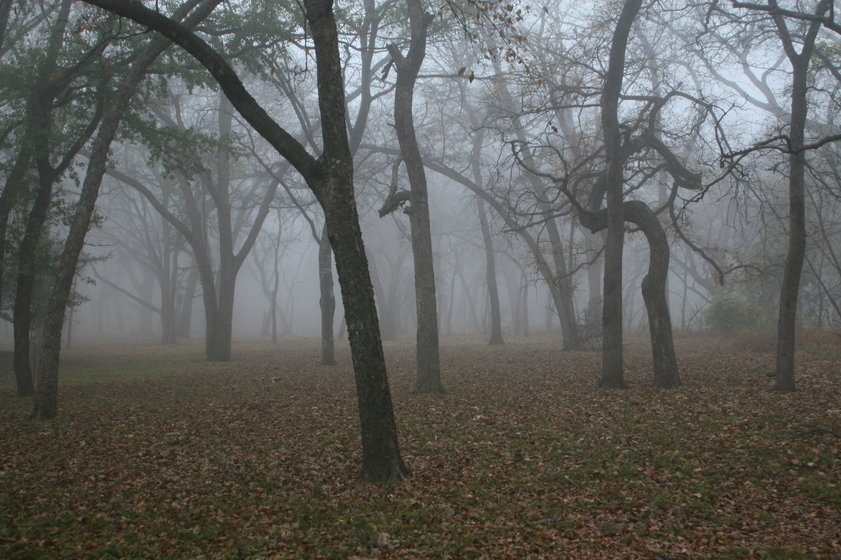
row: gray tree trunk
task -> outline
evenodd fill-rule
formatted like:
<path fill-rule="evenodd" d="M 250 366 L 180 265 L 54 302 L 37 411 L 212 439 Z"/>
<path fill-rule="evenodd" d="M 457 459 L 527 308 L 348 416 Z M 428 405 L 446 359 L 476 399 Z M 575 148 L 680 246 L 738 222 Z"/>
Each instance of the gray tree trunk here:
<path fill-rule="evenodd" d="M 795 358 L 797 309 L 799 289 L 806 249 L 805 188 L 806 155 L 804 150 L 806 122 L 808 111 L 809 68 L 817 34 L 821 26 L 821 19 L 830 6 L 830 2 L 822 0 L 815 9 L 815 17 L 803 39 L 801 52 L 797 53 L 782 14 L 771 12 L 786 53 L 792 65 L 791 110 L 789 128 L 789 139 L 791 152 L 789 156 L 789 231 L 788 247 L 781 289 L 777 333 L 775 380 L 774 390 L 780 392 L 791 392 L 795 390 Z"/>
<path fill-rule="evenodd" d="M 320 297 L 319 301 L 321 314 L 321 365 L 335 365 L 334 319 L 336 303 L 334 293 L 334 287 L 332 267 L 332 259 L 333 253 L 328 234 L 327 226 L 325 223 L 318 249 L 318 264 Z"/>
<path fill-rule="evenodd" d="M 485 206 L 481 198 L 477 197 L 476 202 L 485 251 L 486 265 L 486 279 L 488 291 L 488 299 L 490 311 L 490 330 L 489 345 L 498 345 L 505 344 L 502 335 L 501 314 L 498 285 L 496 274 L 496 267 L 495 254 L 493 240 L 487 218 Z"/>
<path fill-rule="evenodd" d="M 602 322 L 603 326 L 602 373 L 599 386 L 620 388 L 625 387 L 623 365 L 622 284 L 622 263 L 624 240 L 623 187 L 623 159 L 621 153 L 621 138 L 618 120 L 618 105 L 623 79 L 626 47 L 631 26 L 641 6 L 641 0 L 626 0 L 613 35 L 607 71 L 601 101 L 601 116 L 606 158 L 605 183 L 607 207 L 607 228 L 605 254 Z"/>
<path fill-rule="evenodd" d="M 417 375 L 414 393 L 440 393 L 444 391 L 440 373 L 437 306 L 434 267 L 426 175 L 415 135 L 413 113 L 413 97 L 415 81 L 425 55 L 427 28 L 432 19 L 431 15 L 424 13 L 421 0 L 407 0 L 411 30 L 411 44 L 406 57 L 402 55 L 395 44 L 389 45 L 389 50 L 397 71 L 394 112 L 397 135 L 402 157 L 406 167 L 411 191 L 411 208 L 406 210 L 410 217 L 412 250 L 414 260 L 417 319 Z"/>

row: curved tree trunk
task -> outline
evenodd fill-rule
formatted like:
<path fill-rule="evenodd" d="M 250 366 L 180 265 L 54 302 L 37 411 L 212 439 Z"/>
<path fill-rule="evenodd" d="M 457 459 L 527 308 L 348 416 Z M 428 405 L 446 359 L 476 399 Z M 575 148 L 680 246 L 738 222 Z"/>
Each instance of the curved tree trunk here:
<path fill-rule="evenodd" d="M 662 388 L 672 388 L 680 385 L 679 375 L 674 347 L 671 319 L 667 299 L 666 281 L 668 276 L 670 251 L 664 228 L 654 213 L 647 204 L 639 201 L 628 201 L 623 204 L 625 220 L 635 224 L 643 231 L 649 246 L 649 269 L 642 282 L 642 292 L 647 311 L 653 358 L 654 384 Z"/>

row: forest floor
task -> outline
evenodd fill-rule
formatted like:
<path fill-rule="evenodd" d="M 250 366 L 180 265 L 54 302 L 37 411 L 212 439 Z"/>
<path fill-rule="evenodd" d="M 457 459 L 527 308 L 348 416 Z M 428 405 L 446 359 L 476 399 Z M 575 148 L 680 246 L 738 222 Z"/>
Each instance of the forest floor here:
<path fill-rule="evenodd" d="M 414 351 L 410 341 L 385 344 L 403 452 L 414 475 L 398 485 L 375 486 L 357 481 L 360 452 L 355 393 L 347 348 L 339 350 L 339 366 L 319 366 L 317 341 L 236 342 L 232 363 L 204 363 L 199 342 L 167 347 L 138 343 L 116 347 L 81 345 L 66 352 L 57 421 L 24 421 L 32 402 L 14 397 L 8 370 L 0 378 L 0 558 L 177 558 L 506 559 L 841 558 L 841 340 L 828 335 L 803 345 L 798 355 L 798 392 L 774 395 L 767 374 L 774 362 L 766 341 L 684 339 L 677 341 L 683 386 L 674 390 L 654 390 L 647 346 L 640 340 L 627 344 L 627 390 L 598 390 L 599 353 L 562 351 L 554 338 L 517 339 L 497 348 L 474 339 L 445 340 L 441 351 L 446 395 L 412 395 Z"/>

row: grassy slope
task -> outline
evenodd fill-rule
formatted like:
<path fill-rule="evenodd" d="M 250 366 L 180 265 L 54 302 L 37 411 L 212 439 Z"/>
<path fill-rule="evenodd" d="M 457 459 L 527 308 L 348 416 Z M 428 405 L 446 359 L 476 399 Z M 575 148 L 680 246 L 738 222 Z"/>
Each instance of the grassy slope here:
<path fill-rule="evenodd" d="M 21 421 L 31 403 L 13 398 L 10 375 L 0 377 L 0 557 L 8 558 L 644 558 L 841 558 L 841 445 L 841 373 L 841 353 L 827 343 L 799 355 L 799 392 L 787 396 L 768 393 L 771 356 L 700 341 L 684 341 L 678 346 L 684 386 L 676 391 L 654 390 L 644 344 L 628 345 L 628 391 L 597 390 L 599 359 L 595 353 L 561 353 L 550 340 L 522 340 L 493 349 L 476 340 L 445 342 L 443 359 L 446 396 L 412 396 L 413 348 L 407 343 L 386 346 L 405 456 L 415 476 L 399 486 L 377 488 L 354 479 L 359 456 L 353 384 L 347 353 L 335 368 L 317 366 L 317 343 L 236 344 L 234 363 L 204 364 L 199 346 L 83 348 L 70 351 L 63 371 L 60 418 L 51 423 Z"/>

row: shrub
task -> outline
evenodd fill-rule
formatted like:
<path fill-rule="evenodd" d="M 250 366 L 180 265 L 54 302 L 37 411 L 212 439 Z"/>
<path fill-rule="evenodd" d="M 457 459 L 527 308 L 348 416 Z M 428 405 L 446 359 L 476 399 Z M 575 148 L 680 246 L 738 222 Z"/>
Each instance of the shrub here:
<path fill-rule="evenodd" d="M 730 293 L 720 292 L 714 296 L 712 302 L 705 312 L 706 322 L 710 329 L 718 334 L 730 335 L 745 330 L 752 330 L 763 326 L 764 313 L 757 307 L 738 295 Z"/>

